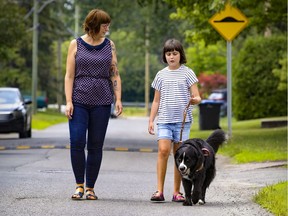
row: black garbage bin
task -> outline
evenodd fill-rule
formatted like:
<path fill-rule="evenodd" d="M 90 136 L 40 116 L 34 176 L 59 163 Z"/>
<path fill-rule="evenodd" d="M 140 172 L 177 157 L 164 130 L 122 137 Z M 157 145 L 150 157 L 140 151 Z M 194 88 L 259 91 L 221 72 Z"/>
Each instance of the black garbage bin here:
<path fill-rule="evenodd" d="M 222 102 L 215 101 L 209 100 L 203 100 L 199 105 L 199 126 L 200 130 L 211 130 L 220 128 L 219 124 L 220 118 L 220 108 L 222 104 Z"/>

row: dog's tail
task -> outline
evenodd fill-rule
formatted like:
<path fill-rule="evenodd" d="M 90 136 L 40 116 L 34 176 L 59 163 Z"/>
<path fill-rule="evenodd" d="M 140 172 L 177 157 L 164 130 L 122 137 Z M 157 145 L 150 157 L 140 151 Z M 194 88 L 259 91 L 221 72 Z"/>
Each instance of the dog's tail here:
<path fill-rule="evenodd" d="M 214 149 L 215 153 L 218 151 L 219 146 L 223 144 L 227 139 L 226 140 L 226 135 L 224 131 L 220 129 L 215 130 L 206 140 L 209 144 Z"/>

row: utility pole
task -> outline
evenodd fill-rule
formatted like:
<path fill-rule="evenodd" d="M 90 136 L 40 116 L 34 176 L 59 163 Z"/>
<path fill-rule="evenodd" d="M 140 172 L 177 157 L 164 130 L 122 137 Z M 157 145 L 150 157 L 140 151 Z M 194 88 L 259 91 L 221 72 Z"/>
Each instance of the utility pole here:
<path fill-rule="evenodd" d="M 56 0 L 47 0 L 43 3 L 41 7 L 39 9 L 39 0 L 34 0 L 33 5 L 34 3 L 33 10 L 33 28 L 32 26 L 33 32 L 33 36 L 32 47 L 33 45 L 32 52 L 32 102 L 33 100 L 32 109 L 32 113 L 35 114 L 36 114 L 37 110 L 37 93 L 38 73 L 38 37 L 39 17 L 39 13 L 49 4 L 55 1 Z M 26 18 L 30 15 L 30 11 L 25 17 Z"/>
<path fill-rule="evenodd" d="M 150 69 L 150 34 L 149 17 L 148 20 L 147 24 L 146 22 L 145 31 L 145 112 L 147 117 L 149 114 L 149 102 L 150 88 L 149 83 L 150 71 L 149 67 Z"/>
<path fill-rule="evenodd" d="M 32 102 L 33 100 L 32 108 L 33 114 L 36 114 L 37 110 L 37 89 L 38 65 L 38 9 L 39 5 L 38 4 L 38 0 L 34 0 L 33 22 L 33 39 L 32 58 Z"/>
<path fill-rule="evenodd" d="M 74 37 L 77 38 L 79 33 L 79 21 L 80 11 L 80 7 L 78 3 L 76 1 L 75 8 L 75 32 Z"/>
<path fill-rule="evenodd" d="M 57 79 L 57 87 L 58 91 L 57 92 L 57 97 L 58 111 L 60 114 L 61 110 L 61 106 L 63 102 L 63 97 L 62 99 L 63 90 L 62 92 L 63 87 L 63 83 L 62 62 L 62 39 L 60 38 L 58 39 L 57 48 L 57 56 L 58 62 Z"/>

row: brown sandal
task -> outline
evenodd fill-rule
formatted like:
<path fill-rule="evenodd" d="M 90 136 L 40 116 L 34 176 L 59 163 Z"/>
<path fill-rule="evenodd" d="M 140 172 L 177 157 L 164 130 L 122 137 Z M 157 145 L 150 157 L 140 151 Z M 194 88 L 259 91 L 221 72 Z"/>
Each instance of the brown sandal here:
<path fill-rule="evenodd" d="M 83 197 L 84 193 L 84 187 L 82 186 L 77 186 L 76 189 L 75 193 L 72 195 L 71 199 L 75 200 L 79 200 Z"/>
<path fill-rule="evenodd" d="M 95 194 L 94 190 L 89 188 L 90 189 L 86 189 L 86 199 L 89 200 L 97 200 L 98 198 Z"/>

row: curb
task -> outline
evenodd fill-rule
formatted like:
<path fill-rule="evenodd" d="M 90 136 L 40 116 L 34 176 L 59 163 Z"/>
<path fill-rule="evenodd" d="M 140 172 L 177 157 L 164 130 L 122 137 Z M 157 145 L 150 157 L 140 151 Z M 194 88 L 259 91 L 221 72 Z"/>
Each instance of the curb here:
<path fill-rule="evenodd" d="M 62 146 L 64 145 L 48 145 L 34 146 L 24 145 L 20 145 L 18 146 L 10 147 L 0 146 L 0 151 L 9 150 L 20 150 L 37 149 L 70 149 L 70 145 Z M 103 151 L 109 151 L 128 152 L 140 152 L 151 153 L 158 152 L 158 149 L 146 148 L 135 148 L 117 147 L 105 147 L 104 146 Z"/>

